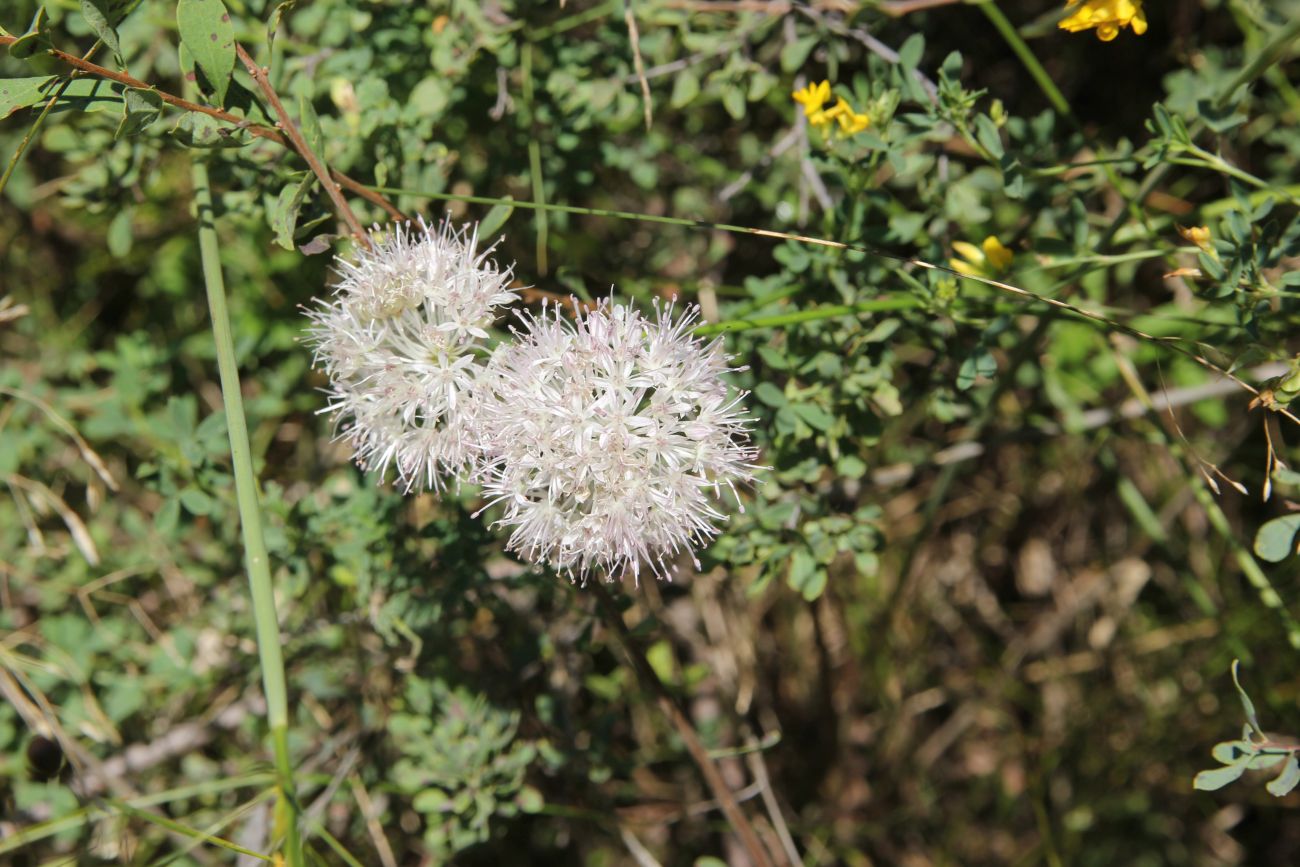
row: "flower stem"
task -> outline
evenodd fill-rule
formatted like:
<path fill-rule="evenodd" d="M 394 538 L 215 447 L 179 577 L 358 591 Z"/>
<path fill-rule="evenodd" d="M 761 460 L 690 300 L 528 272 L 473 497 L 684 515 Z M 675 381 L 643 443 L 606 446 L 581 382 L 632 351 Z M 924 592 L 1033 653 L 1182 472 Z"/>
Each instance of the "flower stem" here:
<path fill-rule="evenodd" d="M 1061 115 L 1072 118 L 1073 114 L 1067 100 L 1015 28 L 995 3 L 990 0 L 979 5 L 980 9 L 993 24 L 1033 78 L 1056 111 Z"/>
<path fill-rule="evenodd" d="M 535 206 L 536 254 L 538 274 L 547 275 L 548 220 L 537 126 L 534 113 L 535 109 L 533 71 L 533 42 L 524 42 L 521 48 L 521 62 L 523 81 L 524 122 L 529 126 L 531 132 L 528 143 L 529 169 Z"/>
<path fill-rule="evenodd" d="M 258 649 L 279 793 L 279 808 L 285 816 L 285 854 L 289 867 L 301 867 L 305 864 L 298 828 L 298 807 L 288 746 L 288 713 L 286 679 L 268 557 L 263 531 L 256 478 L 254 472 L 221 266 L 208 170 L 202 157 L 195 156 L 192 169 L 202 269 L 208 299 L 230 445 L 240 523 L 252 600 Z"/>
<path fill-rule="evenodd" d="M 1227 106 L 1238 89 L 1252 82 L 1273 67 L 1294 40 L 1300 37 L 1300 17 L 1296 17 L 1286 26 L 1280 29 L 1258 54 L 1247 64 L 1219 95 L 1215 102 L 1216 107 Z"/>
<path fill-rule="evenodd" d="M 718 334 L 765 328 L 777 328 L 806 322 L 873 312 L 883 312 L 917 308 L 924 305 L 920 299 L 912 297 L 896 297 L 870 300 L 851 305 L 825 305 L 790 313 L 726 320 L 697 327 L 694 331 L 694 335 L 702 337 Z"/>

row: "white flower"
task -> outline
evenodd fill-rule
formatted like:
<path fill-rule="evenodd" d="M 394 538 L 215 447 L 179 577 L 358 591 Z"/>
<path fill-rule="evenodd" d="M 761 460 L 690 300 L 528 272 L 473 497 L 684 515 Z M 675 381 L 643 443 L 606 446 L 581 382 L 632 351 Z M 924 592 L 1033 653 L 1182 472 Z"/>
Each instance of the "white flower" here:
<path fill-rule="evenodd" d="M 360 249 L 354 261 L 336 260 L 340 279 L 334 297 L 308 313 L 313 322 L 308 336 L 315 349 L 315 363 L 330 379 L 328 411 L 334 413 L 342 435 L 350 439 L 358 465 L 383 475 L 391 464 L 405 490 L 442 487 L 442 475 L 463 472 L 476 453 L 469 447 L 473 427 L 474 381 L 482 366 L 483 343 L 497 307 L 515 301 L 509 268 L 502 270 L 489 258 L 490 250 L 478 253 L 476 227 L 456 229 L 448 221 L 435 228 L 421 220 L 418 227 L 405 223 L 372 232 L 373 247 Z"/>
<path fill-rule="evenodd" d="M 716 536 L 715 522 L 725 517 L 713 501 L 725 486 L 735 495 L 735 483 L 752 480 L 757 452 L 749 443 L 741 394 L 729 389 L 722 376 L 732 370 L 719 340 L 707 344 L 691 335 L 698 307 L 677 318 L 672 306 L 657 307 L 653 320 L 631 308 L 606 302 L 571 323 L 555 309 L 536 318 L 524 316 L 527 331 L 497 348 L 480 383 L 483 395 L 476 420 L 482 457 L 476 476 L 490 502 L 504 509 L 498 523 L 513 528 L 508 546 L 530 561 L 547 564 L 583 582 L 592 570 L 604 571 L 609 581 L 629 567 L 637 577 L 644 562 L 659 576 L 667 575 L 667 558 Z"/>

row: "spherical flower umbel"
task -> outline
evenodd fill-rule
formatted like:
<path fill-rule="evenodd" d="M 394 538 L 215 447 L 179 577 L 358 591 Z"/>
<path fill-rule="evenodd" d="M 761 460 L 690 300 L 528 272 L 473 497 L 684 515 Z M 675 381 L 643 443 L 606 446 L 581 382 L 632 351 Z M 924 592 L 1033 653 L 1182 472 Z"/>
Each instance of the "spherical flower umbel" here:
<path fill-rule="evenodd" d="M 735 496 L 735 484 L 752 480 L 757 452 L 750 444 L 741 394 L 729 388 L 722 377 L 732 369 L 719 341 L 705 342 L 691 335 L 699 310 L 691 306 L 680 316 L 672 305 L 658 306 L 652 319 L 630 307 L 604 302 L 570 322 L 556 307 L 535 318 L 523 314 L 527 330 L 497 348 L 480 383 L 483 395 L 477 419 L 482 457 L 476 475 L 490 504 L 501 505 L 499 524 L 512 528 L 508 546 L 529 561 L 546 564 L 583 582 L 594 570 L 613 580 L 628 569 L 637 577 L 643 563 L 660 576 L 667 574 L 668 558 L 716 536 L 715 522 L 725 517 L 714 501 L 725 487 Z"/>
<path fill-rule="evenodd" d="M 455 229 L 449 221 L 435 228 L 420 220 L 418 227 L 408 222 L 372 231 L 372 247 L 360 249 L 355 259 L 335 261 L 340 279 L 333 297 L 310 312 L 309 340 L 315 350 L 315 363 L 330 379 L 328 411 L 334 413 L 342 435 L 351 441 L 358 465 L 383 475 L 391 464 L 405 490 L 442 487 L 442 475 L 462 472 L 476 452 L 470 448 L 475 402 L 474 381 L 488 353 L 483 345 L 497 307 L 514 301 L 510 268 L 500 269 L 486 251 L 478 252 L 476 227 Z"/>

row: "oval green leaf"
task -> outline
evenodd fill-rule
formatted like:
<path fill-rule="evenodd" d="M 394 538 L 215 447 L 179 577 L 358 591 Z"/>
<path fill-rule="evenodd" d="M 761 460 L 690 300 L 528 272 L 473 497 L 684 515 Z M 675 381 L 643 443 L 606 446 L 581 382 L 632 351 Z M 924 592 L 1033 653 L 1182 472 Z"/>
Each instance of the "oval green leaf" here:
<path fill-rule="evenodd" d="M 1270 562 L 1279 562 L 1285 559 L 1295 550 L 1294 542 L 1297 531 L 1300 531 L 1300 513 L 1282 516 L 1271 520 L 1260 527 L 1255 538 L 1254 551 L 1261 558 Z"/>
<path fill-rule="evenodd" d="M 222 0 L 179 0 L 177 7 L 177 24 L 182 43 L 188 50 L 212 87 L 216 105 L 223 106 L 236 58 L 233 24 Z"/>

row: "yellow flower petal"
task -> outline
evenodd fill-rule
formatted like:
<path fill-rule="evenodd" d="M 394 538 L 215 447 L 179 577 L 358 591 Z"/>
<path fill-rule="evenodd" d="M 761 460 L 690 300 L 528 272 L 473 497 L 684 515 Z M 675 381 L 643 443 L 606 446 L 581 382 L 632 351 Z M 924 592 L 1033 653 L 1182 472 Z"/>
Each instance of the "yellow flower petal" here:
<path fill-rule="evenodd" d="M 982 276 L 979 269 L 964 260 L 954 258 L 949 260 L 950 267 L 957 272 L 966 276 Z"/>
<path fill-rule="evenodd" d="M 1013 251 L 1006 247 L 994 236 L 987 236 L 982 245 L 982 250 L 988 262 L 996 272 L 1005 271 L 1011 264 L 1014 257 Z"/>
<path fill-rule="evenodd" d="M 1146 31 L 1147 24 L 1141 0 L 1069 0 L 1066 8 L 1075 10 L 1058 24 L 1059 28 L 1075 33 L 1095 27 L 1099 40 L 1112 41 L 1123 27 L 1131 27 L 1138 36 Z"/>
<path fill-rule="evenodd" d="M 820 110 L 825 101 L 830 98 L 830 86 L 828 81 L 823 81 L 817 85 L 810 84 L 805 87 L 792 93 L 792 99 L 804 107 L 805 115 L 809 117 Z"/>
<path fill-rule="evenodd" d="M 847 113 L 852 113 L 851 107 L 843 98 L 839 98 L 835 106 L 824 111 L 828 118 L 837 118 Z"/>
<path fill-rule="evenodd" d="M 954 251 L 970 263 L 979 266 L 984 264 L 986 260 L 985 254 L 980 248 L 973 244 L 965 241 L 954 241 L 952 245 Z"/>

